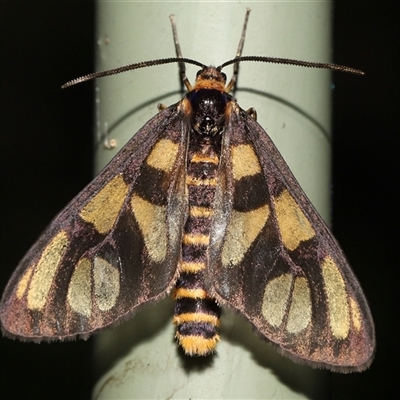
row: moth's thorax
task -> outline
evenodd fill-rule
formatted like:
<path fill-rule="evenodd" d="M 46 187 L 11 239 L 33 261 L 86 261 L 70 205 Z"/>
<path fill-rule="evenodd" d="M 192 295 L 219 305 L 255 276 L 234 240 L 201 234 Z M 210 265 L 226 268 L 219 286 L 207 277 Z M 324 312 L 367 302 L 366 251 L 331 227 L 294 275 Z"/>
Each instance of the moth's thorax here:
<path fill-rule="evenodd" d="M 215 89 L 202 88 L 187 93 L 185 100 L 190 103 L 190 118 L 192 127 L 198 134 L 206 136 L 212 136 L 220 134 L 226 121 L 226 112 L 228 105 L 232 98 L 228 93 Z"/>

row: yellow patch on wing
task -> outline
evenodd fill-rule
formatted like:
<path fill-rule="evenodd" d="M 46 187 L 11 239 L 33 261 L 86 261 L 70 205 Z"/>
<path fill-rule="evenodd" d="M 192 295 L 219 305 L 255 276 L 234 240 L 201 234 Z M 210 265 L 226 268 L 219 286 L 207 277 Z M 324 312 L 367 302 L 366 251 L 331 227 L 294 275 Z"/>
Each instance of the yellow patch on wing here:
<path fill-rule="evenodd" d="M 179 147 L 179 145 L 168 139 L 162 139 L 157 142 L 147 158 L 146 163 L 153 168 L 167 172 L 171 172 L 175 163 L 175 162 Z"/>
<path fill-rule="evenodd" d="M 352 298 L 350 298 L 350 305 L 352 320 L 354 327 L 358 333 L 361 329 L 362 325 L 362 319 L 360 310 L 357 302 Z"/>
<path fill-rule="evenodd" d="M 204 356 L 213 352 L 217 344 L 220 340 L 220 336 L 216 334 L 212 338 L 206 339 L 201 336 L 191 335 L 181 335 L 178 333 L 176 333 L 176 338 L 179 344 L 183 349 L 186 355 L 193 356 Z"/>
<path fill-rule="evenodd" d="M 232 167 L 233 177 L 235 180 L 239 180 L 243 177 L 252 176 L 257 174 L 261 172 L 261 167 L 257 156 L 254 151 L 253 147 L 247 144 L 243 144 L 236 146 L 232 146 L 231 150 L 232 154 Z"/>
<path fill-rule="evenodd" d="M 131 207 L 142 233 L 146 248 L 151 259 L 155 262 L 161 262 L 165 259 L 167 252 L 167 225 L 166 207 L 155 205 L 145 200 L 136 194 L 133 194 L 131 201 Z"/>
<path fill-rule="evenodd" d="M 100 311 L 108 311 L 116 305 L 118 296 L 120 292 L 120 281 L 119 270 L 103 258 L 97 257 L 94 260 L 93 269 L 94 287 L 94 291 L 96 302 Z"/>
<path fill-rule="evenodd" d="M 221 256 L 223 266 L 230 266 L 239 264 L 243 257 L 266 223 L 270 213 L 269 205 L 264 205 L 257 209 L 246 212 L 232 211 L 230 221 L 227 230 Z"/>
<path fill-rule="evenodd" d="M 27 305 L 30 310 L 41 310 L 45 305 L 56 271 L 69 243 L 67 233 L 64 231 L 60 231 L 50 242 L 44 250 L 34 270 L 29 286 L 27 298 Z"/>
<path fill-rule="evenodd" d="M 108 233 L 113 227 L 125 200 L 128 190 L 128 186 L 124 181 L 122 175 L 116 175 L 112 180 L 107 183 L 89 202 L 81 211 L 79 215 L 85 221 L 93 224 L 97 231 L 102 234 Z"/>
<path fill-rule="evenodd" d="M 90 317 L 92 310 L 92 286 L 91 273 L 92 265 L 90 260 L 82 257 L 76 265 L 70 280 L 68 288 L 67 300 L 72 310 L 86 317 Z"/>
<path fill-rule="evenodd" d="M 288 302 L 293 278 L 291 274 L 283 274 L 269 281 L 265 288 L 262 305 L 262 314 L 267 322 L 274 327 L 278 327 L 282 324 L 284 316 L 288 306 Z"/>
<path fill-rule="evenodd" d="M 330 326 L 333 336 L 338 339 L 344 339 L 348 336 L 350 328 L 350 313 L 345 284 L 344 280 L 334 260 L 328 255 L 323 261 L 321 265 L 325 291 L 327 298 L 328 308 L 329 312 Z"/>
<path fill-rule="evenodd" d="M 283 190 L 281 194 L 274 199 L 277 219 L 283 243 L 287 249 L 291 251 L 296 249 L 299 246 L 300 242 L 308 240 L 315 236 L 315 232 L 306 216 L 304 214 L 299 206 L 287 190 Z"/>
<path fill-rule="evenodd" d="M 294 285 L 288 317 L 286 325 L 286 328 L 289 333 L 297 333 L 301 331 L 307 327 L 311 321 L 312 311 L 311 304 L 310 289 L 306 278 L 302 277 L 296 277 Z"/>

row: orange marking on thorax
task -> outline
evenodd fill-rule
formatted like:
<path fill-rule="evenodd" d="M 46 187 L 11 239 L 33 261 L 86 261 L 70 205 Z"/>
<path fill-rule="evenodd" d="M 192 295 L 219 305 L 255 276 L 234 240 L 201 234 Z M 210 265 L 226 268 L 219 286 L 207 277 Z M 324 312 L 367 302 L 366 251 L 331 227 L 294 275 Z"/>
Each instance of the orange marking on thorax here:
<path fill-rule="evenodd" d="M 201 78 L 201 75 L 196 81 L 195 83 L 194 90 L 205 89 L 214 89 L 218 90 L 222 92 L 226 92 L 226 88 L 224 82 L 213 79 L 209 79 Z"/>

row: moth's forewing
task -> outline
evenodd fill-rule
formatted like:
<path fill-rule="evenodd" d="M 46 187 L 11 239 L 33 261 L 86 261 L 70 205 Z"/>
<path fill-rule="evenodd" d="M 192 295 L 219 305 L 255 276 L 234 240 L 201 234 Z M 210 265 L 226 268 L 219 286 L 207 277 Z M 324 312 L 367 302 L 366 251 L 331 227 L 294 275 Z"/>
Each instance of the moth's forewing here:
<path fill-rule="evenodd" d="M 188 137 L 181 113 L 176 105 L 164 110 L 151 119 L 125 146 L 103 170 L 53 221 L 19 264 L 4 292 L 1 304 L 2 331 L 8 336 L 37 341 L 90 336 L 93 332 L 129 317 L 143 304 L 156 300 L 168 293 L 176 280 L 178 262 L 180 255 L 182 227 L 187 214 L 187 202 L 184 191 L 186 142 Z"/>
<path fill-rule="evenodd" d="M 372 361 L 375 344 L 374 327 L 369 309 L 361 288 L 336 241 L 306 196 L 268 135 L 247 113 L 233 105 L 225 133 L 229 145 L 223 150 L 221 160 L 221 184 L 213 211 L 216 216 L 211 234 L 218 236 L 218 240 L 211 240 L 209 267 L 207 271 L 207 288 L 219 303 L 240 311 L 265 338 L 276 344 L 282 353 L 291 358 L 318 367 L 323 367 L 343 372 L 366 369 Z"/>

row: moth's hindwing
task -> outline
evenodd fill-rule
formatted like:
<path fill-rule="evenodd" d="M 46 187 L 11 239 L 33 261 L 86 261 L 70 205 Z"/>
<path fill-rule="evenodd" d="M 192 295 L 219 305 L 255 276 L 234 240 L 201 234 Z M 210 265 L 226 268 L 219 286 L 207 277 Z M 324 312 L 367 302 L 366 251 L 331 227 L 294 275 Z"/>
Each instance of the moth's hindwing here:
<path fill-rule="evenodd" d="M 29 340 L 47 340 L 89 336 L 92 332 L 128 317 L 142 304 L 155 300 L 168 293 L 176 279 L 178 261 L 180 255 L 182 228 L 187 208 L 184 189 L 185 154 L 187 134 L 182 127 L 182 116 L 177 106 L 171 106 L 158 114 L 141 129 L 91 184 L 86 187 L 53 221 L 38 241 L 30 250 L 22 261 L 9 282 L 2 299 L 1 318 L 4 334 Z"/>
<path fill-rule="evenodd" d="M 217 191 L 214 207 L 214 219 L 211 231 L 210 259 L 206 277 L 206 287 L 218 303 L 234 308 L 244 315 L 264 337 L 276 344 L 283 354 L 303 363 L 339 371 L 364 370 L 372 361 L 375 342 L 373 322 L 363 293 L 344 256 L 324 223 L 307 198 L 269 137 L 263 129 L 244 111 L 233 105 L 225 134 L 220 166 L 220 185 Z"/>

